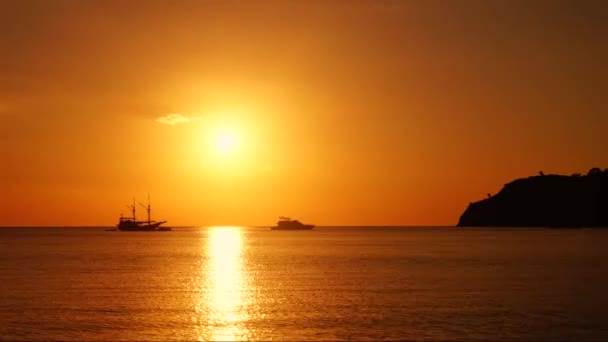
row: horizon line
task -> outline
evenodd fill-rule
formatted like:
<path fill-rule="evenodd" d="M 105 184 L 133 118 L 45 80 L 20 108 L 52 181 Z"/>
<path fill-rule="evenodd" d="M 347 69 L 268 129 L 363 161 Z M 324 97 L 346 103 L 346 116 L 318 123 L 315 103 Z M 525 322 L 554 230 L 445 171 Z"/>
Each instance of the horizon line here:
<path fill-rule="evenodd" d="M 334 224 L 330 225 L 316 225 L 315 228 L 338 228 L 361 227 L 388 227 L 419 228 L 452 228 L 457 226 L 455 225 L 401 225 L 403 224 L 395 225 L 377 224 L 351 225 L 337 225 Z M 0 225 L 0 229 L 5 228 L 115 228 L 115 225 L 5 225 Z M 175 226 L 167 225 L 167 227 L 176 228 L 201 228 L 224 227 L 262 228 L 269 228 L 274 226 L 272 225 L 173 225 Z"/>

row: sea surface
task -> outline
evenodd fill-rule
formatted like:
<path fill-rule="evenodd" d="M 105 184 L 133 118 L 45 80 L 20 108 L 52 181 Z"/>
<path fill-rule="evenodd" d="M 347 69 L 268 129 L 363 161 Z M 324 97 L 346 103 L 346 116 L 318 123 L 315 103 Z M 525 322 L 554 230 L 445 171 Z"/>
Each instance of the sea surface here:
<path fill-rule="evenodd" d="M 239 227 L 177 228 L 170 232 L 108 232 L 101 228 L 0 228 L 0 340 L 124 341 L 137 340 L 409 340 L 557 341 L 572 340 L 608 341 L 608 230 L 578 229 L 482 229 L 373 227 L 323 227 L 310 231 L 272 231 L 267 228 Z"/>

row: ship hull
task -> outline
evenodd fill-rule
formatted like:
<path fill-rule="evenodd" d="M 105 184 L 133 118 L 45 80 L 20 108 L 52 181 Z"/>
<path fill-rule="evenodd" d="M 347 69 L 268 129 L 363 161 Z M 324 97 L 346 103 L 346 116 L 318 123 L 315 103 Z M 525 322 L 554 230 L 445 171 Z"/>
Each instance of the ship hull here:
<path fill-rule="evenodd" d="M 147 224 L 120 224 L 116 227 L 122 231 L 159 231 L 159 227 L 163 222 L 157 222 L 159 223 Z M 164 228 L 166 227 L 161 227 Z"/>
<path fill-rule="evenodd" d="M 123 231 L 154 231 L 158 230 L 156 228 L 144 227 L 119 227 L 118 230 Z"/>
<path fill-rule="evenodd" d="M 282 227 L 276 226 L 269 228 L 272 230 L 312 230 L 314 227 L 314 225 L 302 225 L 304 226 L 286 227 Z"/>

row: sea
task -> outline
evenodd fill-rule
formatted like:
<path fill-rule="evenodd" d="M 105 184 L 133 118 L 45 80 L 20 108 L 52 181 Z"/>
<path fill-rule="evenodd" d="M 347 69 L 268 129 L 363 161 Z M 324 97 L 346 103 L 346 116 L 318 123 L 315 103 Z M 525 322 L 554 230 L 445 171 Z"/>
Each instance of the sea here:
<path fill-rule="evenodd" d="M 409 227 L 318 227 L 311 231 L 275 231 L 259 227 L 191 227 L 165 232 L 131 232 L 107 231 L 103 228 L 0 228 L 0 341 L 198 341 L 202 340 L 325 341 L 345 340 L 540 341 L 608 341 L 608 229 L 560 229 Z"/>

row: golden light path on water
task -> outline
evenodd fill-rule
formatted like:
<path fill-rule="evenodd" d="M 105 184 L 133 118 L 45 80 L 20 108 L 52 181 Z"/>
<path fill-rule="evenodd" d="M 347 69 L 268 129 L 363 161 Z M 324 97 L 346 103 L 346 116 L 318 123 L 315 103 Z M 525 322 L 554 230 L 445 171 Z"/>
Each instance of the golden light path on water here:
<path fill-rule="evenodd" d="M 246 321 L 248 302 L 245 297 L 247 290 L 246 276 L 243 261 L 243 233 L 239 227 L 211 227 L 202 234 L 208 234 L 205 254 L 208 260 L 202 264 L 203 268 L 201 277 L 205 279 L 203 289 L 199 294 L 197 313 L 207 317 L 198 317 L 199 322 L 205 325 L 200 327 L 199 334 L 199 340 L 227 341 L 244 340 L 248 338 L 248 332 L 242 323 Z"/>

